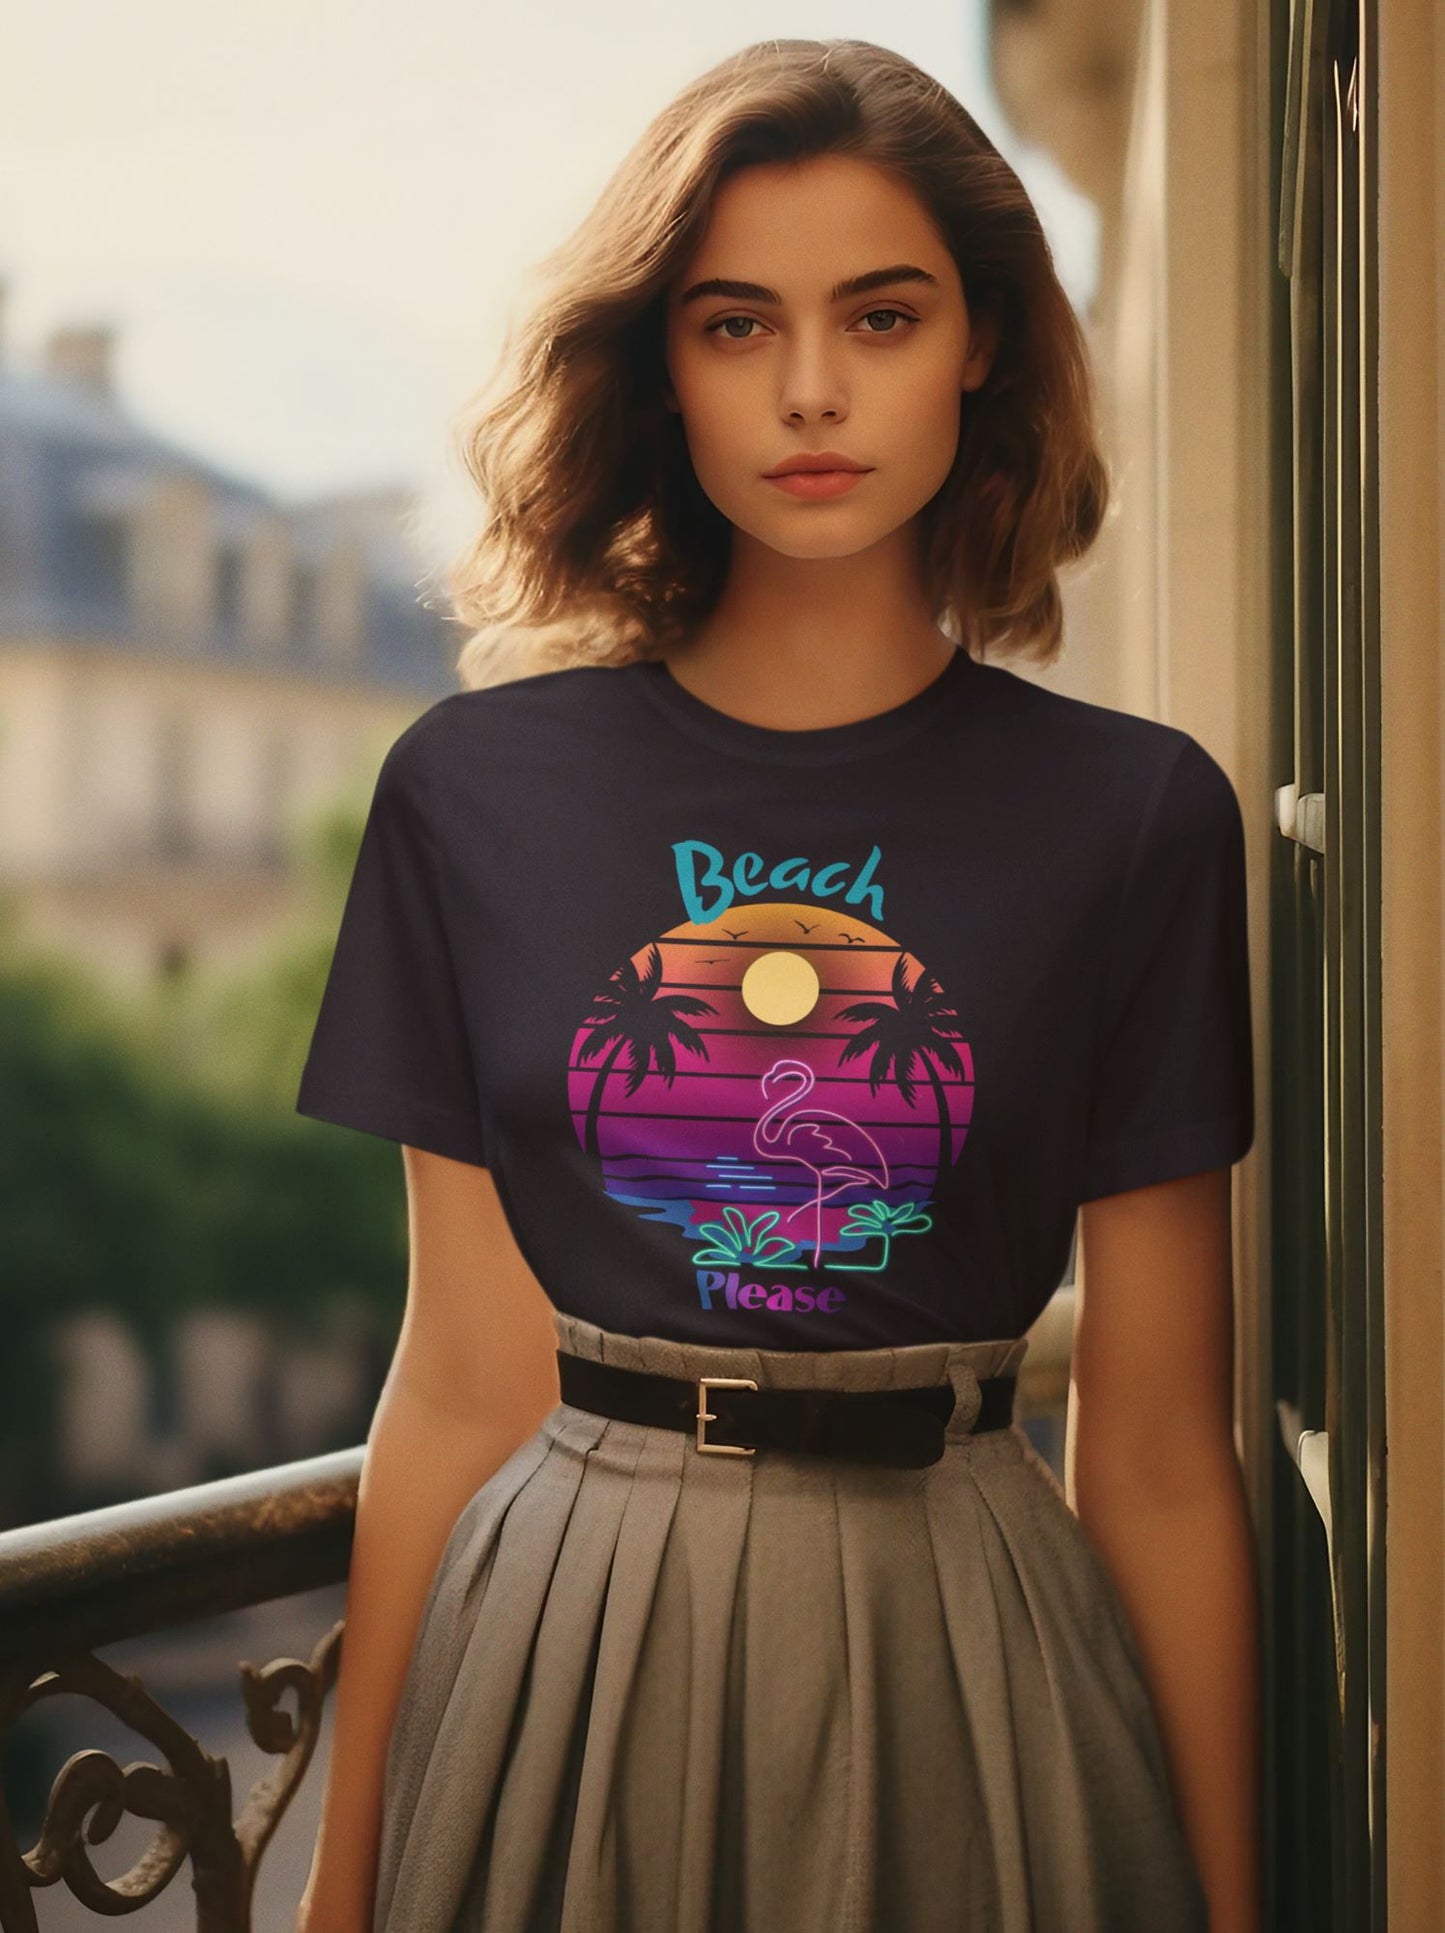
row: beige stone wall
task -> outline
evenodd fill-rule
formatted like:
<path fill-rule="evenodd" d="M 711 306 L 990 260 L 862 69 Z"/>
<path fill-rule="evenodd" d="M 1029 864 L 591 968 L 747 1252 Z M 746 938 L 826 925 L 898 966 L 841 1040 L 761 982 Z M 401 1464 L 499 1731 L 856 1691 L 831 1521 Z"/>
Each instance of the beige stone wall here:
<path fill-rule="evenodd" d="M 1380 201 L 1380 443 L 1384 1092 L 1384 1211 L 1388 1488 L 1386 1535 L 1388 1874 L 1391 1928 L 1417 1933 L 1438 1927 L 1445 1890 L 1445 1303 L 1445 1005 L 1442 844 L 1445 839 L 1445 693 L 1442 689 L 1442 589 L 1445 585 L 1445 523 L 1441 509 L 1445 438 L 1445 273 L 1438 240 L 1445 215 L 1445 23 L 1431 0 L 1398 0 L 1380 13 L 1379 107 Z"/>

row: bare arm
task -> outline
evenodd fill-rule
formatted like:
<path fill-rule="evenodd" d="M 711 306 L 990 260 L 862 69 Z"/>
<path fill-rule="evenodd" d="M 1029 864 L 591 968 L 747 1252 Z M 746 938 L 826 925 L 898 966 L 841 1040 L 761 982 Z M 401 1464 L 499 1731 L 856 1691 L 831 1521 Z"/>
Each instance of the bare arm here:
<path fill-rule="evenodd" d="M 1211 1933 L 1258 1933 L 1261 1916 L 1259 1825 L 1259 1683 L 1257 1577 L 1250 1516 L 1233 1434 L 1233 1315 L 1229 1170 L 1218 1170 L 1089 1202 L 1081 1212 L 1082 1289 L 1074 1347 L 1070 1491 L 1081 1521 L 1107 1563 L 1137 1634 L 1169 1758 L 1183 1822 L 1209 1899 Z"/>
<path fill-rule="evenodd" d="M 362 1473 L 346 1605 L 346 1629 L 335 1697 L 334 1726 L 317 1846 L 297 1922 L 298 1933 L 369 1933 L 375 1887 L 386 1749 L 422 1611 L 442 1550 L 465 1503 L 531 1433 L 559 1399 L 550 1304 L 515 1246 L 488 1170 L 408 1147 L 403 1150 L 408 1196 L 410 1260 L 406 1314 L 368 1440 Z"/>

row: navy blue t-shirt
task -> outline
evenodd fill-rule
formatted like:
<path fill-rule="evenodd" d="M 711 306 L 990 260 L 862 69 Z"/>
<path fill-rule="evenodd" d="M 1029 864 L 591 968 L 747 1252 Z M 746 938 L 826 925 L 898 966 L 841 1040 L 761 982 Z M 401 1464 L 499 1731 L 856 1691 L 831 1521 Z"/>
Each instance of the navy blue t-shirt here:
<path fill-rule="evenodd" d="M 1182 730 L 1062 695 L 959 650 L 928 687 L 884 713 L 822 729 L 778 730 L 733 718 L 690 693 L 660 661 L 569 668 L 441 698 L 399 735 L 381 767 L 299 1093 L 299 1112 L 490 1168 L 517 1243 L 556 1308 L 617 1331 L 736 1346 L 811 1349 L 1018 1337 L 1034 1322 L 1061 1279 L 1081 1202 L 1238 1161 L 1253 1140 L 1244 835 L 1234 788 L 1216 761 Z"/>

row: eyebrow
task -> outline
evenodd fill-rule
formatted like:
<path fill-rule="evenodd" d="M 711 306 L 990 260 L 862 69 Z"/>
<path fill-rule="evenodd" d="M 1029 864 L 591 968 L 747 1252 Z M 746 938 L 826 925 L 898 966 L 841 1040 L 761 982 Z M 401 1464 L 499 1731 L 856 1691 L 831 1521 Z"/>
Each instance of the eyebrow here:
<path fill-rule="evenodd" d="M 830 292 L 829 300 L 834 303 L 878 288 L 912 282 L 938 288 L 938 278 L 922 268 L 911 264 L 897 264 L 876 269 L 839 281 Z M 696 300 L 715 296 L 766 304 L 780 305 L 783 299 L 778 292 L 764 285 L 747 281 L 718 277 L 702 280 L 692 285 L 680 296 L 679 307 L 684 307 Z"/>

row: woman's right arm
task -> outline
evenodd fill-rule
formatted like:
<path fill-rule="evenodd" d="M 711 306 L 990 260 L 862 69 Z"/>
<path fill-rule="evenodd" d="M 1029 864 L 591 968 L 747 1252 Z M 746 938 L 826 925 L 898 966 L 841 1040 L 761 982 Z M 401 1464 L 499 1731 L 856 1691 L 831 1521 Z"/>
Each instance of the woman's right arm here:
<path fill-rule="evenodd" d="M 529 1436 L 559 1399 L 552 1308 L 514 1243 L 488 1170 L 407 1146 L 404 1150 L 410 1250 L 407 1306 L 395 1353 L 369 1434 L 360 1483 L 346 1602 L 346 1624 L 334 1706 L 332 1738 L 316 1849 L 296 1924 L 297 1933 L 370 1933 L 379 1846 L 384 1770 L 390 1734 L 427 1595 L 448 1538 L 466 1502 Z"/>

